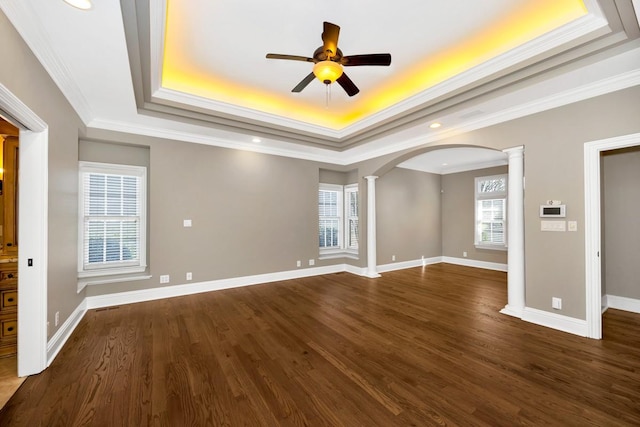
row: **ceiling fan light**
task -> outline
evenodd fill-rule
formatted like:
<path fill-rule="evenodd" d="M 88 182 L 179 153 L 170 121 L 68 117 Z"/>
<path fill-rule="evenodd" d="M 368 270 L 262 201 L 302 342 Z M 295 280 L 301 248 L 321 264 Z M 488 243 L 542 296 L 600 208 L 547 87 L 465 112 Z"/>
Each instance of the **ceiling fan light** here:
<path fill-rule="evenodd" d="M 313 68 L 313 72 L 316 77 L 322 82 L 326 84 L 330 84 L 336 81 L 343 73 L 342 67 L 338 62 L 327 60 L 316 63 Z"/>

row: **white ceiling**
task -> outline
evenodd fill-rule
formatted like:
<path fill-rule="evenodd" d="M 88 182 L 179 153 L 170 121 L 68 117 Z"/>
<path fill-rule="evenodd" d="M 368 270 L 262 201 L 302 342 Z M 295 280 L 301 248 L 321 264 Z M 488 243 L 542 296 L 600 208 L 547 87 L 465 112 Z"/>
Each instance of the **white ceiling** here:
<path fill-rule="evenodd" d="M 93 9 L 85 13 L 57 0 L 0 0 L 0 6 L 74 107 L 89 129 L 121 131 L 347 165 L 374 157 L 434 143 L 440 139 L 640 83 L 640 62 L 637 15 L 629 0 L 584 0 L 588 14 L 468 68 L 461 68 L 457 74 L 341 128 L 328 127 L 295 114 L 298 110 L 319 109 L 328 115 L 348 114 L 356 105 L 362 111 L 375 101 L 370 97 L 394 82 L 404 79 L 419 58 L 428 59 L 466 43 L 519 8 L 533 3 L 529 0 L 457 0 L 449 2 L 428 2 L 413 0 L 367 2 L 328 0 L 324 2 L 199 0 L 169 3 L 189 23 L 178 31 L 177 50 L 201 72 L 240 89 L 299 106 L 283 111 L 255 108 L 232 99 L 195 95 L 161 87 L 162 53 L 165 37 L 165 1 L 136 2 L 95 0 Z M 310 56 L 321 43 L 322 22 L 326 20 L 341 25 L 339 46 L 345 55 L 390 52 L 393 58 L 391 67 L 350 67 L 345 70 L 362 91 L 351 99 L 334 86 L 330 106 L 325 110 L 325 88 L 314 80 L 300 95 L 289 92 L 310 71 L 311 63 L 264 59 L 267 52 Z M 436 166 L 467 158 L 459 153 L 447 161 L 432 156 Z M 444 125 L 436 130 L 428 128 L 434 120 Z M 537 5 L 551 4 L 557 0 L 534 0 Z M 182 19 L 171 16 L 169 27 Z M 409 166 L 419 169 L 415 159 Z"/>
<path fill-rule="evenodd" d="M 461 172 L 483 168 L 498 166 L 507 164 L 507 154 L 499 151 L 489 149 L 470 147 L 456 147 L 453 148 L 433 150 L 423 154 L 414 157 L 399 164 L 398 167 L 442 175 Z"/>

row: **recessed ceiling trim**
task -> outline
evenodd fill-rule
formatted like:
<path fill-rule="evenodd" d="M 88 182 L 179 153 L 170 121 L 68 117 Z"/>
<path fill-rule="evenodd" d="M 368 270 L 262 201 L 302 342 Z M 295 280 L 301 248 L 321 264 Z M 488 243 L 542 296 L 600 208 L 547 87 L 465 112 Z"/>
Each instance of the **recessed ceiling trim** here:
<path fill-rule="evenodd" d="M 311 147 L 303 147 L 298 144 L 289 144 L 278 141 L 279 146 L 269 145 L 269 141 L 263 139 L 262 144 L 256 144 L 248 141 L 244 142 L 233 141 L 208 134 L 212 129 L 203 128 L 199 130 L 192 129 L 188 131 L 152 125 L 100 119 L 92 121 L 87 129 L 105 130 L 115 132 L 120 132 L 185 142 L 186 143 L 194 143 L 232 149 L 236 149 L 274 155 L 333 164 L 344 165 L 349 163 L 340 163 L 339 152 Z M 285 146 L 290 145 L 291 149 Z"/>
<path fill-rule="evenodd" d="M 384 140 L 370 142 L 366 145 L 352 148 L 342 153 L 347 164 L 355 163 L 405 150 L 412 149 L 458 135 L 523 117 L 609 93 L 640 85 L 640 42 L 633 41 L 637 48 L 626 52 L 615 58 L 605 61 L 603 67 L 609 70 L 611 74 L 598 80 L 568 89 L 562 92 L 494 112 L 481 117 L 473 116 L 472 119 L 461 122 L 453 129 L 447 129 L 434 133 L 429 133 L 425 128 L 425 135 L 407 139 L 401 142 L 389 144 Z M 626 67 L 633 67 L 632 61 L 636 67 L 631 71 L 617 71 Z M 586 67 L 574 73 L 590 74 Z M 535 87 L 528 89 L 535 92 Z"/>
<path fill-rule="evenodd" d="M 150 24 L 149 28 L 150 38 L 150 45 L 151 77 L 151 94 L 155 93 L 162 87 L 162 67 L 164 55 L 164 47 L 166 24 L 166 15 L 167 5 L 166 0 L 149 1 L 149 14 Z"/>
<path fill-rule="evenodd" d="M 278 126 L 295 129 L 304 132 L 319 135 L 330 138 L 339 139 L 346 137 L 343 132 L 338 131 L 317 125 L 306 123 L 296 120 L 237 105 L 234 105 L 170 89 L 162 88 L 158 88 L 153 94 L 153 98 L 161 100 L 174 102 L 185 105 L 191 105 L 196 107 L 219 112 L 227 116 L 243 117 L 252 120 L 261 122 L 272 123 Z"/>
<path fill-rule="evenodd" d="M 439 132 L 426 133 L 417 137 L 404 139 L 400 138 L 399 142 L 376 141 L 340 152 L 331 150 L 277 141 L 280 146 L 274 146 L 274 142 L 263 138 L 262 144 L 240 143 L 211 135 L 212 129 L 204 128 L 199 130 L 192 129 L 188 131 L 175 129 L 170 130 L 159 126 L 107 120 L 93 120 L 86 127 L 149 136 L 222 147 L 227 148 L 248 150 L 268 154 L 321 162 L 344 166 L 403 151 L 427 146 L 457 135 L 504 122 L 542 111 L 626 88 L 640 85 L 640 68 L 636 70 L 617 74 L 594 83 L 589 83 L 574 89 L 568 90 L 558 95 L 552 95 L 540 101 L 533 101 L 526 105 L 514 107 L 491 114 L 481 118 L 472 117 L 476 120 L 467 120 L 453 129 L 446 129 Z M 637 49 L 627 52 L 626 56 L 639 58 L 640 46 Z"/>
<path fill-rule="evenodd" d="M 320 139 L 313 135 L 295 132 L 290 129 L 280 128 L 262 123 L 255 123 L 245 119 L 241 121 L 236 117 L 223 117 L 219 115 L 212 115 L 205 111 L 201 111 L 192 105 L 187 108 L 180 105 L 176 106 L 169 101 L 151 103 L 145 103 L 138 111 L 140 115 L 152 116 L 200 126 L 206 126 L 213 129 L 218 129 L 223 131 L 254 135 L 259 134 L 266 138 L 276 139 L 281 141 L 336 150 L 340 150 L 341 146 L 339 142 L 326 139 Z"/>
<path fill-rule="evenodd" d="M 421 108 L 438 98 L 482 83 L 487 79 L 495 78 L 523 67 L 532 59 L 542 60 L 544 55 L 551 56 L 551 52 L 579 39 L 581 43 L 587 42 L 612 31 L 596 2 L 590 1 L 585 2 L 588 11 L 586 15 L 495 58 L 489 60 L 385 109 L 369 115 L 343 128 L 338 130 L 285 117 L 280 115 L 243 107 L 161 87 L 166 19 L 166 1 L 150 2 L 151 53 L 151 77 L 153 98 L 175 102 L 186 106 L 191 104 L 209 111 L 214 115 L 219 114 L 257 121 L 316 135 L 321 139 L 326 138 L 345 141 L 344 149 L 348 144 L 346 140 L 358 134 L 365 133 L 379 125 L 399 118 L 415 109 Z"/>
<path fill-rule="evenodd" d="M 407 99 L 401 101 L 386 109 L 368 116 L 343 129 L 342 137 L 348 136 L 360 130 L 373 126 L 378 122 L 398 116 L 412 109 L 417 108 L 437 98 L 479 82 L 483 79 L 500 74 L 506 70 L 514 71 L 514 67 L 540 55 L 579 39 L 584 43 L 602 36 L 611 32 L 607 22 L 602 15 L 598 6 L 593 14 L 589 10 L 589 14 L 520 46 L 504 54 L 486 61 L 466 71 L 452 77 Z"/>

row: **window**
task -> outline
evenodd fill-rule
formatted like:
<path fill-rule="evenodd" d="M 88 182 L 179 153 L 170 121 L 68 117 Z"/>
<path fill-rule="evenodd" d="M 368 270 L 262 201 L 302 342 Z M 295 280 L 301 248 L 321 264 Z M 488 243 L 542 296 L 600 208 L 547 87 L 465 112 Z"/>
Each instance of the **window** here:
<path fill-rule="evenodd" d="M 507 175 L 496 175 L 498 176 L 480 177 L 475 179 L 475 202 L 476 206 L 475 213 L 475 245 L 478 247 L 492 249 L 506 249 L 506 243 L 505 235 L 506 225 L 506 208 L 507 186 Z"/>
<path fill-rule="evenodd" d="M 345 227 L 346 231 L 345 238 L 345 249 L 358 251 L 358 234 L 359 230 L 358 225 L 358 190 L 357 185 L 350 185 L 345 187 L 344 191 L 345 199 Z"/>
<path fill-rule="evenodd" d="M 320 184 L 318 201 L 319 219 L 319 246 L 321 255 L 350 253 L 357 254 L 358 248 L 358 188 L 356 184 L 346 186 L 326 184 Z"/>
<path fill-rule="evenodd" d="M 146 268 L 146 167 L 107 164 L 90 162 L 79 162 L 79 243 L 78 276 L 83 277 L 144 272 Z"/>

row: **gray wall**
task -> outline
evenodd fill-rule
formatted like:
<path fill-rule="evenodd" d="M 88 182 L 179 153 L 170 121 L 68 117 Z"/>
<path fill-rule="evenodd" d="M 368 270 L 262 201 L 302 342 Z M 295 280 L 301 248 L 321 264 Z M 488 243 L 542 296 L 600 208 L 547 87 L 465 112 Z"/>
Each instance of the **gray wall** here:
<path fill-rule="evenodd" d="M 450 257 L 463 258 L 463 252 L 467 252 L 467 259 L 504 264 L 507 264 L 507 252 L 499 250 L 476 249 L 474 244 L 475 236 L 475 177 L 488 176 L 508 173 L 508 166 L 497 167 L 444 175 L 442 179 L 442 232 L 443 238 L 442 255 Z"/>
<path fill-rule="evenodd" d="M 93 286 L 88 289 L 87 296 L 186 283 L 185 276 L 187 272 L 193 272 L 193 282 L 199 282 L 291 270 L 296 269 L 296 260 L 302 261 L 303 268 L 308 266 L 308 261 L 314 258 L 316 266 L 336 264 L 344 260 L 318 260 L 317 228 L 318 224 L 317 196 L 320 168 L 317 163 L 244 151 L 102 131 L 89 131 L 88 136 L 95 140 L 107 140 L 149 146 L 151 173 L 149 177 L 150 197 L 150 272 L 154 277 L 148 280 Z M 170 274 L 170 283 L 159 285 L 159 275 Z M 193 227 L 183 228 L 183 219 L 191 219 Z"/>
<path fill-rule="evenodd" d="M 151 280 L 92 288 L 90 293 L 158 287 L 158 274 L 171 274 L 171 284 L 184 283 L 184 273 L 191 270 L 196 281 L 294 269 L 296 260 L 317 259 L 317 189 L 320 165 L 311 162 L 173 141 L 116 134 L 86 133 L 92 139 L 149 146 L 152 172 L 150 179 Z M 379 174 L 379 255 L 382 263 L 398 248 L 397 259 L 414 259 L 431 249 L 420 234 L 414 233 L 415 241 L 401 243 L 385 235 L 391 212 L 383 212 L 389 201 L 402 196 L 393 192 L 394 182 L 404 180 L 389 171 L 403 155 L 417 154 L 431 147 L 461 144 L 502 149 L 521 145 L 525 146 L 525 228 L 526 306 L 551 312 L 551 296 L 563 297 L 562 315 L 585 319 L 584 200 L 583 154 L 584 142 L 640 132 L 640 86 L 623 90 L 478 130 L 460 134 L 429 145 L 335 169 L 346 171 L 358 170 L 361 200 L 366 200 L 365 176 Z M 76 293 L 77 185 L 78 134 L 83 127 L 78 116 L 5 17 L 0 12 L 0 36 L 4 56 L 12 58 L 0 67 L 0 81 L 49 125 L 48 319 L 52 321 L 54 312 L 60 311 L 61 325 L 85 295 Z M 568 220 L 578 221 L 578 233 L 545 233 L 540 231 L 538 205 L 551 198 L 563 200 L 567 204 Z M 366 205 L 361 203 L 361 230 L 366 229 Z M 366 242 L 362 235 L 360 265 L 364 265 Z M 182 228 L 182 219 L 193 219 L 193 229 Z M 321 261 L 317 265 L 327 265 L 332 261 Z"/>
<path fill-rule="evenodd" d="M 441 181 L 439 175 L 398 168 L 394 168 L 388 173 L 378 179 L 376 185 L 377 250 L 377 264 L 384 264 L 392 263 L 392 255 L 396 256 L 395 262 L 412 261 L 417 259 L 441 256 L 442 237 L 440 203 L 440 189 Z"/>
<path fill-rule="evenodd" d="M 607 256 L 603 259 L 604 280 L 603 289 L 606 284 L 606 294 L 636 299 L 640 299 L 640 147 L 609 151 L 602 156 L 602 173 L 603 191 L 601 201 L 604 213 L 603 223 L 604 227 L 603 248 Z"/>
<path fill-rule="evenodd" d="M 60 311 L 60 326 L 84 298 L 84 294 L 78 294 L 76 281 L 77 267 L 77 255 L 78 175 L 77 171 L 78 147 L 78 133 L 83 126 L 78 116 L 10 23 L 4 14 L 0 11 L 0 40 L 2 40 L 2 55 L 5 60 L 0 68 L 0 82 L 44 121 L 47 123 L 49 144 L 48 155 L 49 166 L 48 171 L 48 266 L 47 319 L 50 323 L 49 337 L 55 333 L 54 318 L 55 312 Z M 28 295 L 20 295 L 20 298 L 28 298 Z"/>
<path fill-rule="evenodd" d="M 591 141 L 640 132 L 640 86 L 633 87 L 481 129 L 461 134 L 421 147 L 371 160 L 357 165 L 362 175 L 383 175 L 389 168 L 411 156 L 442 146 L 469 145 L 500 149 L 524 145 L 524 170 L 526 181 L 524 198 L 525 234 L 526 306 L 581 319 L 586 319 L 584 211 L 584 144 Z M 567 219 L 578 223 L 578 232 L 553 233 L 540 231 L 539 205 L 549 199 L 562 200 L 567 206 Z M 552 310 L 551 297 L 561 297 L 563 301 L 562 311 Z"/>
<path fill-rule="evenodd" d="M 147 167 L 147 197 L 146 204 L 148 217 L 150 204 L 149 178 L 151 174 L 149 147 L 96 141 L 91 141 L 80 139 L 78 146 L 78 160 L 96 162 Z M 147 221 L 146 238 L 146 259 L 150 260 L 150 222 Z M 150 269 L 149 262 L 147 262 L 147 269 L 145 274 L 148 274 Z"/>

